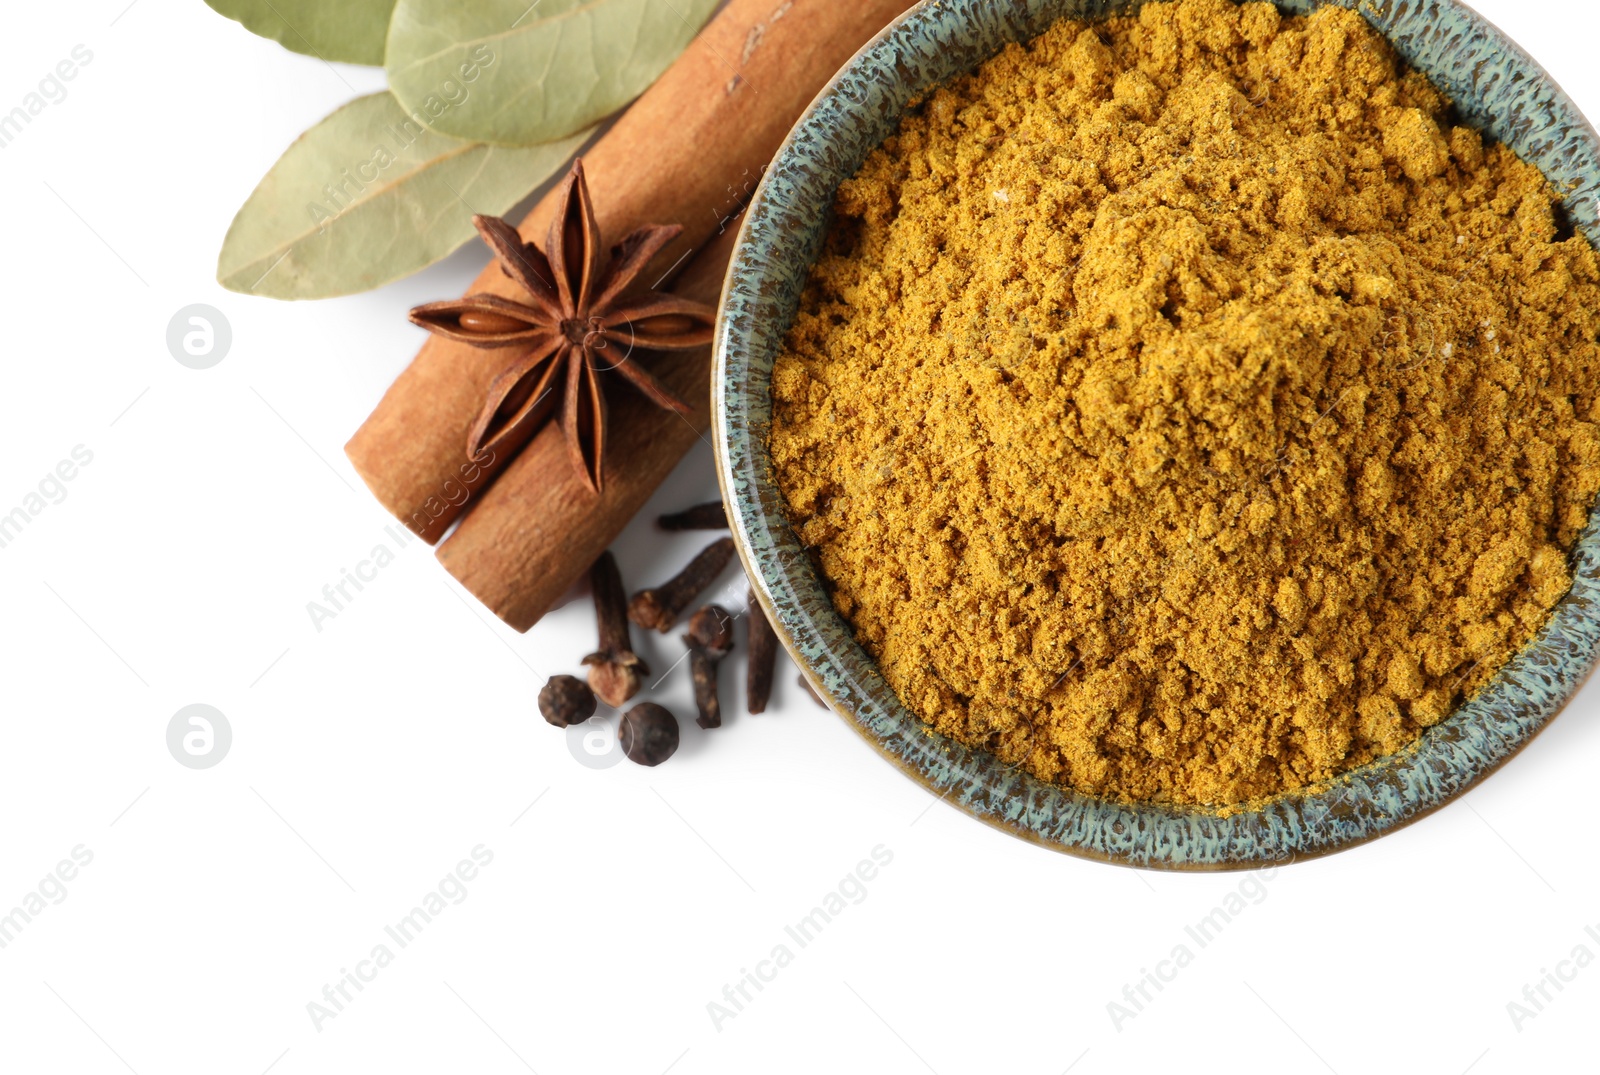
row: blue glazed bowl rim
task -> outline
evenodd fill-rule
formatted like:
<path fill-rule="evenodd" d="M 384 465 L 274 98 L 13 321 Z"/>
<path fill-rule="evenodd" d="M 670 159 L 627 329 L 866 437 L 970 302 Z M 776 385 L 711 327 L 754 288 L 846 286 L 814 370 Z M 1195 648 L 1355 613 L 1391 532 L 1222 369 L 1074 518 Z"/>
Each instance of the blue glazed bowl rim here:
<path fill-rule="evenodd" d="M 914 63 L 934 64 L 966 49 L 957 74 L 1012 40 L 1026 40 L 1069 11 L 1077 18 L 1095 18 L 1139 7 L 1114 0 L 1037 0 L 1005 7 L 988 0 L 923 0 L 867 43 L 823 89 L 791 131 L 752 195 L 727 274 L 717 321 L 712 378 L 714 450 L 734 540 L 756 596 L 782 642 L 820 698 L 902 772 L 969 815 L 1021 838 L 1076 856 L 1136 867 L 1197 870 L 1249 868 L 1327 854 L 1363 843 L 1417 820 L 1462 794 L 1524 747 L 1583 685 L 1600 650 L 1600 521 L 1592 514 L 1573 554 L 1574 584 L 1536 636 L 1481 691 L 1407 748 L 1321 784 L 1226 810 L 1104 801 L 1012 769 L 992 755 L 934 733 L 901 704 L 832 604 L 807 552 L 787 523 L 766 450 L 771 363 L 792 316 L 836 186 L 897 121 L 906 100 L 952 75 L 910 81 Z M 1458 0 L 1329 0 L 1360 11 L 1412 63 L 1450 93 L 1463 120 L 1508 144 L 1552 180 L 1575 227 L 1593 242 L 1600 199 L 1600 138 L 1552 78 L 1497 28 Z M 1277 5 L 1292 14 L 1314 10 L 1319 0 L 1288 0 Z M 847 144 L 851 126 L 868 126 L 867 141 Z"/>

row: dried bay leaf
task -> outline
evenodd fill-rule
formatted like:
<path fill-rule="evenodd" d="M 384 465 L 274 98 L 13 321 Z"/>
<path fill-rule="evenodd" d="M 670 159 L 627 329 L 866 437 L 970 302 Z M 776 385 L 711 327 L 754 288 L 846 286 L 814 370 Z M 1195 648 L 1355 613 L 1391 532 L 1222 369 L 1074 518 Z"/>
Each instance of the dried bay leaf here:
<path fill-rule="evenodd" d="M 205 0 L 208 5 L 222 15 L 239 22 L 251 32 L 278 42 L 290 50 L 328 60 L 373 65 L 383 65 L 387 30 L 395 0 Z"/>
<path fill-rule="evenodd" d="M 369 290 L 415 272 L 443 258 L 475 236 L 472 214 L 502 215 L 565 163 L 591 132 L 535 146 L 513 148 L 461 141 L 423 127 L 421 115 L 409 114 L 386 92 L 357 99 L 331 114 L 292 144 L 259 184 L 234 219 L 219 255 L 218 280 L 224 287 L 243 293 L 282 299 L 323 298 Z"/>
<path fill-rule="evenodd" d="M 652 83 L 686 47 L 717 6 L 718 0 L 524 0 L 482 0 L 468 5 L 456 0 L 398 0 L 390 25 L 386 61 L 391 90 L 407 107 L 420 108 L 431 100 L 449 101 L 449 107 L 428 122 L 437 130 L 467 139 L 505 145 L 525 145 L 561 137 L 592 124 L 622 107 Z"/>

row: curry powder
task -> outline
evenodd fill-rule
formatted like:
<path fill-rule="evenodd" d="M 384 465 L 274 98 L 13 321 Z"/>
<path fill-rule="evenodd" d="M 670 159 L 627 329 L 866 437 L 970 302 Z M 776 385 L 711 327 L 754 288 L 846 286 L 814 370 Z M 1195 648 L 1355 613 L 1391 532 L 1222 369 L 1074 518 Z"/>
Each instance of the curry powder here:
<path fill-rule="evenodd" d="M 1571 583 L 1568 558 L 1600 483 L 1600 278 L 1593 249 L 1565 225 L 1539 171 L 1449 119 L 1449 101 L 1352 11 L 1332 7 L 1291 19 L 1268 4 L 1181 0 L 1095 24 L 1065 21 L 923 98 L 838 193 L 830 232 L 773 375 L 772 458 L 794 530 L 815 555 L 837 605 L 902 701 L 931 727 L 1038 775 L 1098 796 L 1226 806 L 1321 781 L 1409 744 L 1491 677 L 1535 632 Z"/>

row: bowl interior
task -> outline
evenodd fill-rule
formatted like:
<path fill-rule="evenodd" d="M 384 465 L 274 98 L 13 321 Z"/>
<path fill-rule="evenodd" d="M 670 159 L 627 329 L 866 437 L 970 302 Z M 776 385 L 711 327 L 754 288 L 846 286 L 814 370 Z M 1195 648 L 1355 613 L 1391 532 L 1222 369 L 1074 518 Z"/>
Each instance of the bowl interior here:
<path fill-rule="evenodd" d="M 1079 856 L 1143 867 L 1195 869 L 1239 868 L 1323 854 L 1381 835 L 1443 805 L 1497 767 L 1536 734 L 1583 683 L 1600 647 L 1600 537 L 1593 515 L 1574 552 L 1574 584 L 1543 629 L 1479 694 L 1407 748 L 1318 787 L 1299 790 L 1224 816 L 1218 810 L 1109 802 L 1041 781 L 986 753 L 935 734 L 901 704 L 830 601 L 812 562 L 786 521 L 767 450 L 772 369 L 824 233 L 836 188 L 895 127 L 909 100 L 995 55 L 1007 42 L 1028 40 L 1062 17 L 1094 18 L 1137 10 L 1139 4 L 1088 0 L 1041 0 L 996 5 L 992 0 L 925 0 L 863 48 L 823 92 L 791 133 L 756 191 L 728 275 L 718 327 L 713 387 L 719 473 L 741 555 L 780 636 L 831 705 L 904 772 L 970 814 L 1024 838 Z M 1340 5 L 1356 9 L 1454 100 L 1461 120 L 1506 143 L 1551 180 L 1572 223 L 1593 242 L 1600 194 L 1596 133 L 1546 73 L 1491 24 L 1455 0 L 1361 0 Z M 1304 14 L 1324 5 L 1311 0 L 1280 2 L 1285 13 Z"/>

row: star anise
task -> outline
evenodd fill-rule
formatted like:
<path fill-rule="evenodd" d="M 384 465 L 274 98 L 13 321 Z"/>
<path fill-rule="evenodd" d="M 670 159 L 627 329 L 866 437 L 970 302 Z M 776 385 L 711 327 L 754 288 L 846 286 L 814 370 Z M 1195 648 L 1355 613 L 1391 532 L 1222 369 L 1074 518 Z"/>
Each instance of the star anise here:
<path fill-rule="evenodd" d="M 409 312 L 412 322 L 446 338 L 485 348 L 517 347 L 521 352 L 493 382 L 484 406 L 468 437 L 468 457 L 511 441 L 519 445 L 557 413 L 573 465 L 596 493 L 602 488 L 607 409 L 601 374 L 615 371 L 658 406 L 685 414 L 691 411 L 638 362 L 635 350 L 683 350 L 710 343 L 714 310 L 702 303 L 637 286 L 638 278 L 657 253 L 682 231 L 678 226 L 645 225 L 614 246 L 608 264 L 600 265 L 601 241 L 581 163 L 576 160 L 561 189 L 544 251 L 522 240 L 516 229 L 502 219 L 478 215 L 473 222 L 505 272 L 532 300 L 526 303 L 487 294 L 421 305 Z"/>

